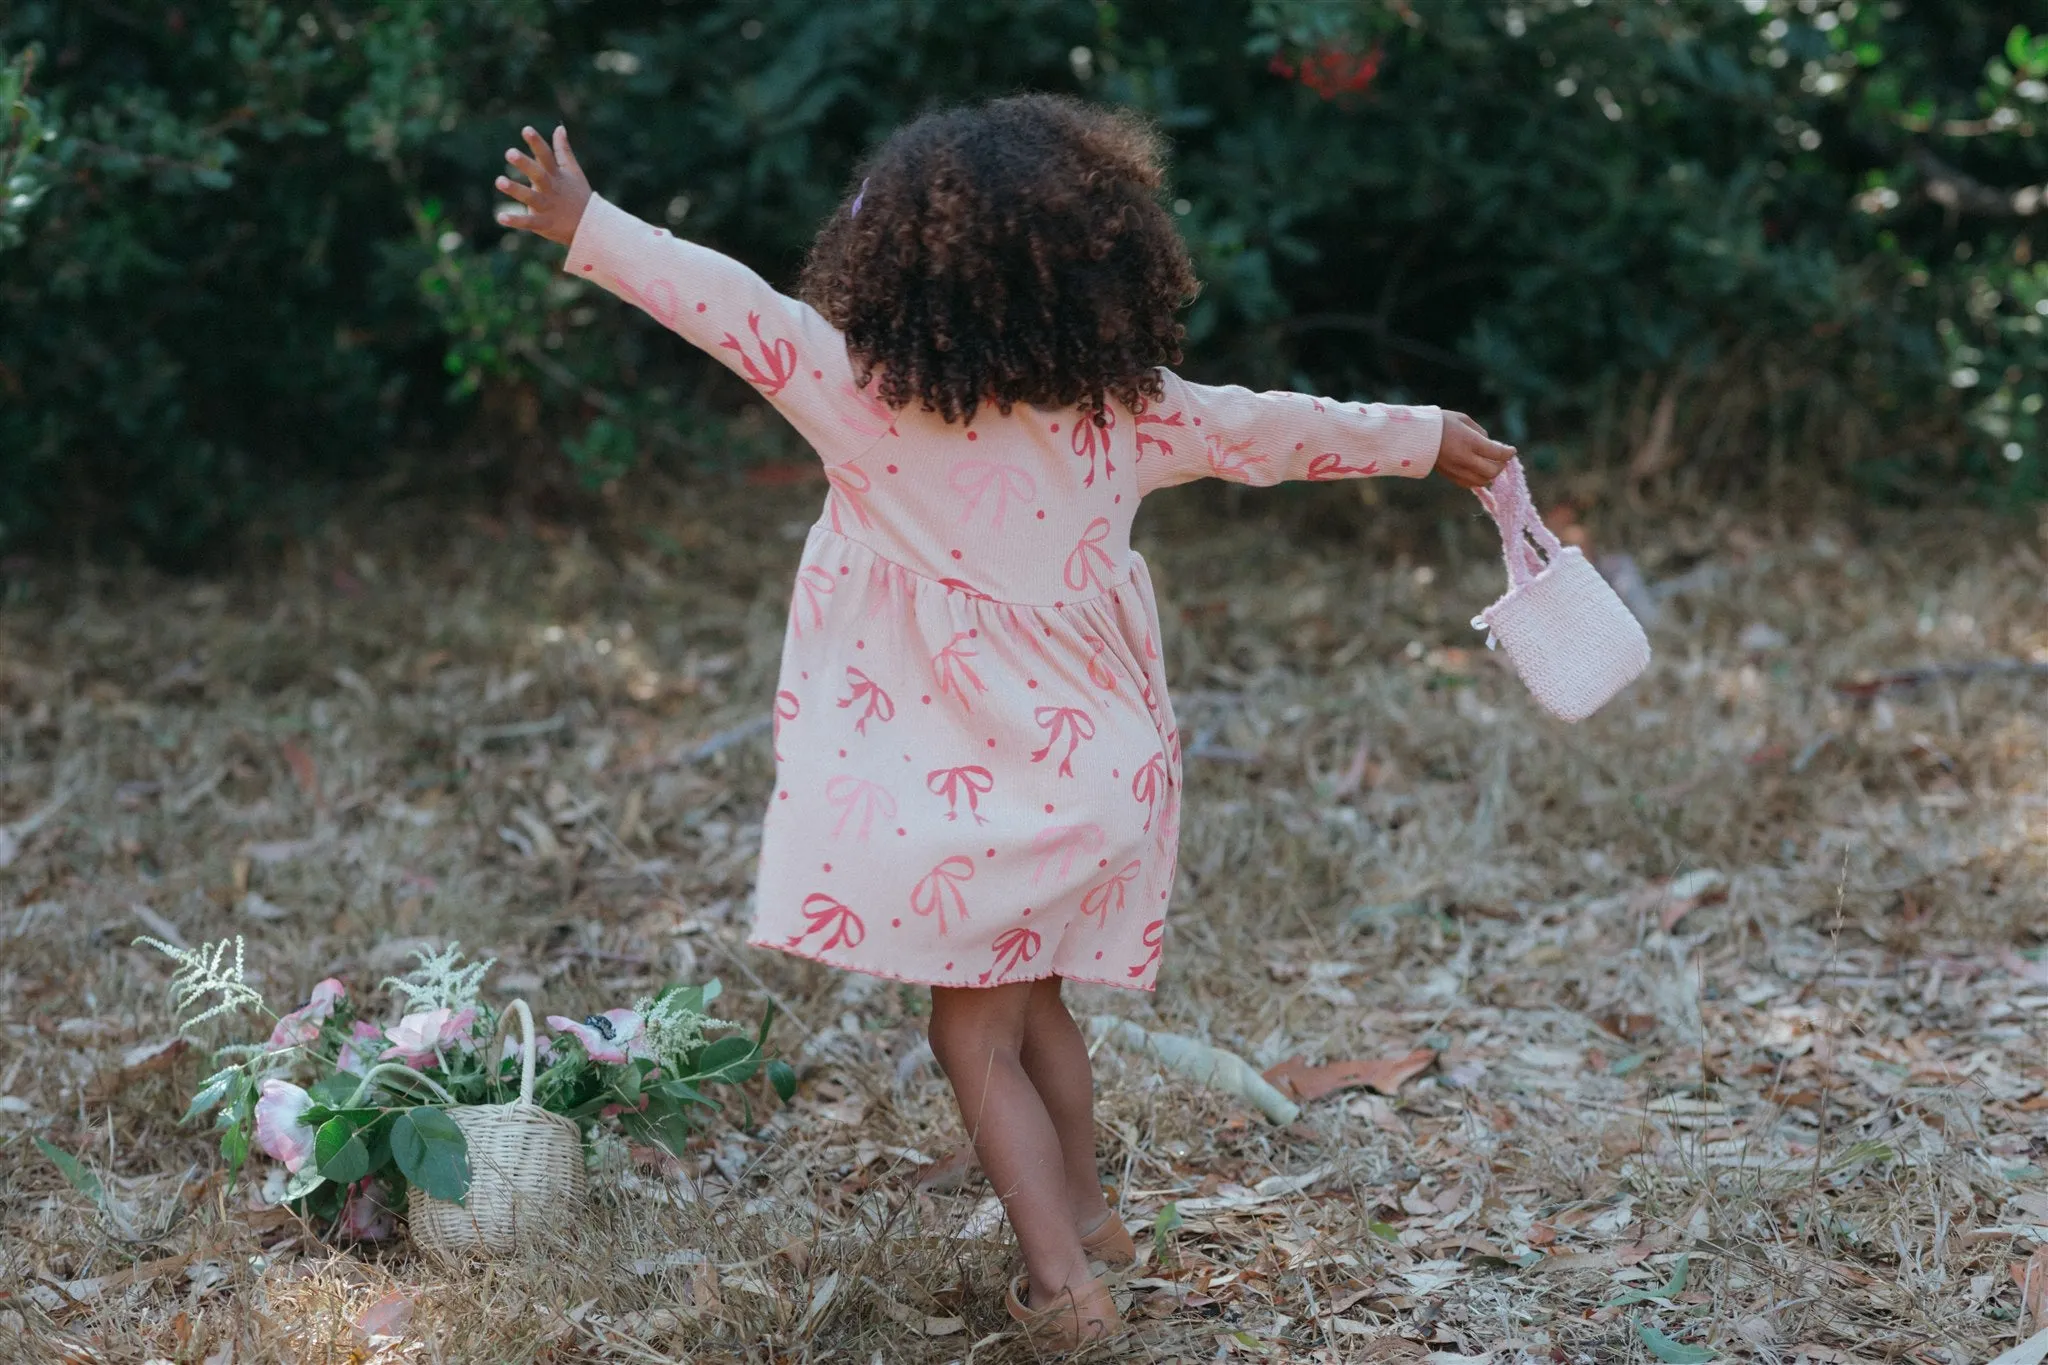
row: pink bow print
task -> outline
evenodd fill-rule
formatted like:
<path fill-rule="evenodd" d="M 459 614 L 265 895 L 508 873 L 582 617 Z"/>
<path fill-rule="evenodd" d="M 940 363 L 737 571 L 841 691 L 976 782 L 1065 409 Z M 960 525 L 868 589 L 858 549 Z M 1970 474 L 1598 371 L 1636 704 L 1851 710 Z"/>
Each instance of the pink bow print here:
<path fill-rule="evenodd" d="M 965 460 L 956 465 L 949 477 L 949 485 L 964 501 L 959 523 L 965 526 L 974 516 L 985 499 L 994 498 L 989 524 L 992 530 L 1001 530 L 1010 499 L 1027 500 L 1035 497 L 1037 492 L 1035 481 L 1025 469 L 1017 465 L 984 460 Z"/>
<path fill-rule="evenodd" d="M 841 384 L 840 392 L 862 411 L 860 415 L 842 412 L 840 421 L 858 435 L 869 440 L 879 440 L 882 436 L 898 436 L 895 412 L 871 393 L 848 381 Z"/>
<path fill-rule="evenodd" d="M 1160 800 L 1169 798 L 1171 779 L 1165 755 L 1162 751 L 1154 755 L 1133 775 L 1132 792 L 1134 800 L 1147 805 L 1148 813 L 1143 829 L 1150 833 Z"/>
<path fill-rule="evenodd" d="M 1106 928 L 1109 915 L 1113 912 L 1120 912 L 1126 907 L 1128 887 L 1141 871 L 1141 863 L 1134 859 L 1120 871 L 1088 891 L 1083 897 L 1080 908 L 1083 916 L 1097 918 L 1099 927 Z"/>
<path fill-rule="evenodd" d="M 1038 933 L 1022 926 L 1016 926 L 999 935 L 992 946 L 996 962 L 990 971 L 982 973 L 979 979 L 982 984 L 987 984 L 992 977 L 999 979 L 1008 975 L 1019 966 L 1034 959 L 1042 942 Z"/>
<path fill-rule="evenodd" d="M 937 916 L 940 935 L 947 933 L 947 903 L 949 899 L 955 913 L 962 922 L 969 917 L 959 884 L 973 879 L 975 868 L 972 860 L 959 854 L 944 859 L 916 884 L 910 898 L 912 911 L 923 917 Z"/>
<path fill-rule="evenodd" d="M 1099 688 L 1113 692 L 1118 690 L 1118 679 L 1114 670 L 1110 668 L 1104 656 L 1107 649 L 1107 641 L 1093 636 L 1084 638 L 1091 650 L 1087 666 L 1087 673 L 1092 683 Z"/>
<path fill-rule="evenodd" d="M 1032 755 L 1031 761 L 1035 763 L 1045 760 L 1063 737 L 1067 740 L 1067 749 L 1057 769 L 1057 776 L 1073 777 L 1072 758 L 1080 743 L 1095 738 L 1096 730 L 1092 719 L 1087 712 L 1078 708 L 1045 706 L 1037 708 L 1034 715 L 1036 726 L 1049 732 L 1047 744 Z"/>
<path fill-rule="evenodd" d="M 1378 462 L 1369 462 L 1361 466 L 1346 465 L 1340 453 L 1325 452 L 1314 457 L 1307 466 L 1306 477 L 1309 481 L 1327 481 L 1353 477 L 1369 477 L 1379 473 Z"/>
<path fill-rule="evenodd" d="M 967 688 L 971 686 L 975 692 L 987 691 L 986 687 L 969 662 L 977 653 L 964 643 L 972 638 L 968 631 L 955 632 L 951 642 L 933 657 L 931 666 L 936 689 L 941 695 L 951 692 L 968 712 L 972 710 L 971 701 Z"/>
<path fill-rule="evenodd" d="M 947 800 L 949 806 L 945 819 L 957 820 L 957 806 L 960 795 L 964 793 L 970 814 L 977 824 L 984 824 L 988 821 L 978 813 L 978 796 L 992 792 L 993 776 L 989 769 L 977 765 L 932 770 L 927 777 L 928 789 L 935 795 Z"/>
<path fill-rule="evenodd" d="M 833 492 L 830 507 L 831 526 L 835 533 L 845 534 L 840 515 L 840 507 L 843 502 L 852 511 L 862 529 L 871 529 L 873 524 L 868 514 L 863 496 L 873 488 L 870 476 L 853 462 L 838 465 L 827 465 L 824 472 Z"/>
<path fill-rule="evenodd" d="M 837 702 L 839 709 L 849 709 L 858 704 L 865 707 L 855 723 L 856 732 L 864 737 L 867 722 L 873 718 L 886 723 L 894 719 L 895 709 L 892 698 L 860 669 L 848 665 L 846 672 L 846 680 L 850 689 L 850 696 Z"/>
<path fill-rule="evenodd" d="M 740 358 L 742 369 L 747 379 L 768 396 L 774 396 L 784 388 L 795 373 L 797 354 L 794 344 L 786 339 L 767 340 L 760 334 L 760 313 L 750 311 L 747 320 L 760 354 L 760 364 L 756 363 L 740 339 L 729 331 L 720 343 L 720 348 L 734 351 Z"/>
<path fill-rule="evenodd" d="M 818 951 L 829 951 L 840 946 L 857 947 L 865 940 L 864 922 L 849 906 L 826 894 L 816 893 L 805 898 L 801 909 L 808 925 L 804 931 L 787 939 L 785 946 L 794 947 L 813 934 L 828 934 Z"/>
<path fill-rule="evenodd" d="M 909 573 L 904 567 L 885 560 L 878 560 L 869 566 L 868 575 L 870 598 L 866 614 L 870 620 L 886 611 L 897 598 L 908 599 L 911 594 Z"/>
<path fill-rule="evenodd" d="M 1256 456 L 1247 453 L 1252 443 L 1251 439 L 1228 445 L 1215 435 L 1208 435 L 1206 439 L 1208 450 L 1208 461 L 1214 474 L 1221 478 L 1253 484 L 1257 483 L 1255 466 L 1268 464 L 1270 457 L 1262 455 Z"/>
<path fill-rule="evenodd" d="M 1079 855 L 1097 852 L 1105 845 L 1106 837 L 1100 826 L 1090 823 L 1052 826 L 1035 835 L 1031 845 L 1031 852 L 1039 857 L 1032 879 L 1036 885 L 1058 859 L 1057 877 L 1064 878 L 1071 875 L 1075 858 Z"/>
<path fill-rule="evenodd" d="M 869 838 L 873 821 L 878 814 L 886 821 L 895 817 L 897 810 L 895 799 L 882 787 L 867 779 L 841 775 L 828 780 L 825 791 L 828 804 L 841 809 L 841 815 L 832 832 L 834 838 L 840 837 L 857 811 L 860 821 L 855 834 L 856 840 L 864 842 Z"/>
<path fill-rule="evenodd" d="M 1070 442 L 1074 455 L 1089 460 L 1089 469 L 1083 484 L 1084 488 L 1091 488 L 1096 478 L 1096 458 L 1099 450 L 1104 473 L 1112 477 L 1116 471 L 1110 459 L 1111 449 L 1111 434 L 1115 425 L 1114 410 L 1104 408 L 1099 420 L 1082 413 L 1073 425 Z"/>
<path fill-rule="evenodd" d="M 616 281 L 620 290 L 633 303 L 672 331 L 678 330 L 681 316 L 681 304 L 676 287 L 672 281 L 664 278 L 651 279 L 643 290 L 622 279 Z"/>
<path fill-rule="evenodd" d="M 779 753 L 779 737 L 784 723 L 799 718 L 801 707 L 800 699 L 793 691 L 783 690 L 776 694 L 773 708 L 772 729 L 772 743 L 777 761 L 782 761 L 783 756 Z"/>
<path fill-rule="evenodd" d="M 1156 416 L 1148 410 L 1140 410 L 1135 414 L 1136 432 L 1136 458 L 1141 461 L 1148 446 L 1156 447 L 1162 454 L 1170 458 L 1174 452 L 1174 447 L 1166 437 L 1156 432 L 1147 432 L 1146 427 L 1160 427 L 1185 431 L 1184 413 L 1178 410 L 1167 416 Z"/>
<path fill-rule="evenodd" d="M 1102 546 L 1109 536 L 1112 524 L 1105 518 L 1097 517 L 1090 522 L 1084 533 L 1066 559 L 1064 567 L 1064 581 L 1069 588 L 1077 592 L 1087 591 L 1092 586 L 1099 591 L 1107 591 L 1108 585 L 1104 573 L 1112 568 L 1112 561 Z"/>
<path fill-rule="evenodd" d="M 804 628 L 802 622 L 803 608 L 808 607 L 814 628 L 823 627 L 823 599 L 832 593 L 836 586 L 833 576 L 821 567 L 813 565 L 802 568 L 798 573 L 796 583 L 797 604 L 791 615 L 792 628 L 800 639 Z"/>
<path fill-rule="evenodd" d="M 1149 956 L 1141 963 L 1128 969 L 1128 976 L 1133 979 L 1142 977 L 1149 966 L 1160 958 L 1162 952 L 1164 920 L 1160 919 L 1150 922 L 1143 932 L 1143 942 L 1150 950 Z"/>

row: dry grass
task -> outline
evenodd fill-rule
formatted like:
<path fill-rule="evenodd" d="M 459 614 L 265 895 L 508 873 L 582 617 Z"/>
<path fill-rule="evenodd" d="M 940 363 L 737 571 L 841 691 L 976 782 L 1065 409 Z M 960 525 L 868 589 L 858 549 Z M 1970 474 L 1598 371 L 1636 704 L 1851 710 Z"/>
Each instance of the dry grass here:
<path fill-rule="evenodd" d="M 1011 1253 L 978 1185 L 921 1187 L 920 1163 L 955 1150 L 958 1128 L 921 1044 L 918 993 L 738 949 L 768 757 L 764 735 L 697 757 L 692 746 L 761 712 L 771 689 L 788 573 L 817 488 L 673 491 L 594 539 L 405 515 L 304 547 L 275 571 L 201 583 L 25 570 L 0 611 L 0 819 L 19 822 L 61 799 L 0 879 L 0 1357 L 125 1361 L 1018 1361 L 997 1297 Z M 1104 1048 L 1102 1165 L 1132 1220 L 1180 1211 L 1135 1294 L 1127 1353 L 1143 1359 L 1645 1361 L 1647 1326 L 1737 1360 L 1978 1362 L 2037 1326 L 2009 1272 L 2048 1223 L 2042 941 L 2048 738 L 2039 682 L 1987 676 L 1855 703 L 1829 687 L 1857 670 L 1926 660 L 2048 656 L 2038 541 L 2025 529 L 1946 514 L 1851 527 L 1815 516 L 1767 533 L 1587 510 L 1584 518 L 1666 586 L 1655 673 L 1609 713 L 1574 731 L 1541 721 L 1464 623 L 1497 589 L 1496 561 L 1464 503 L 1362 507 L 1341 489 L 1242 499 L 1176 494 L 1141 523 L 1162 582 L 1191 767 L 1182 881 L 1159 995 L 1088 991 L 1080 1007 L 1210 1039 L 1266 1063 L 1438 1052 L 1435 1068 L 1388 1101 L 1359 1092 L 1318 1101 L 1285 1130 Z M 296 999 L 324 973 L 373 982 L 426 937 L 498 956 L 495 990 L 578 1015 L 677 976 L 721 975 L 748 1013 L 772 990 L 795 1014 L 779 1035 L 805 1076 L 795 1105 L 707 1131 L 683 1171 L 614 1170 L 587 1225 L 525 1262 L 452 1277 L 393 1247 L 346 1254 L 219 1182 L 205 1140 L 174 1126 L 201 1057 L 122 1071 L 123 1053 L 169 1034 L 162 963 L 127 946 L 143 915 L 196 941 L 241 931 L 272 999 Z M 112 1194 L 96 1209 L 36 1153 L 32 1134 L 82 1154 Z M 1727 894 L 1683 913 L 1659 879 L 1704 868 Z M 409 1316 L 387 1340 L 354 1326 L 379 1300 Z M 1254 1200 L 1261 1179 L 1318 1173 L 1304 1191 Z"/>

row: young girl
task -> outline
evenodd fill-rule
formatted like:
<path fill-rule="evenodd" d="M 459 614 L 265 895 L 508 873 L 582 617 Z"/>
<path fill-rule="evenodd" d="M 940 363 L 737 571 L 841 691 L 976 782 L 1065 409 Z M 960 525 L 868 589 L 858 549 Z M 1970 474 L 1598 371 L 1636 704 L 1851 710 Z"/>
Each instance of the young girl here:
<path fill-rule="evenodd" d="M 1106 1206 L 1096 1164 L 1090 1056 L 1060 996 L 1063 979 L 1151 990 L 1158 970 L 1176 853 L 1182 756 L 1161 661 L 1153 587 L 1128 533 L 1145 494 L 1208 475 L 1249 484 L 1438 472 L 1464 487 L 1486 486 L 1513 454 L 1460 413 L 1194 385 L 1164 367 L 1180 359 L 1177 313 L 1197 288 L 1186 252 L 1164 208 L 1159 144 L 1137 118 L 1066 99 L 1033 94 L 930 115 L 895 134 L 868 160 L 816 242 L 796 301 L 734 261 L 642 222 L 593 194 L 561 128 L 550 145 L 529 127 L 497 188 L 525 207 L 504 221 L 571 247 L 565 270 L 626 298 L 748 379 L 819 452 L 831 491 L 801 555 L 774 712 L 777 777 L 764 828 L 753 944 L 933 989 L 930 1037 L 980 1159 L 1016 1231 L 1028 1272 L 1007 1305 L 1042 1346 L 1066 1349 L 1114 1331 L 1118 1312 L 1090 1263 L 1129 1263 L 1132 1241 Z"/>

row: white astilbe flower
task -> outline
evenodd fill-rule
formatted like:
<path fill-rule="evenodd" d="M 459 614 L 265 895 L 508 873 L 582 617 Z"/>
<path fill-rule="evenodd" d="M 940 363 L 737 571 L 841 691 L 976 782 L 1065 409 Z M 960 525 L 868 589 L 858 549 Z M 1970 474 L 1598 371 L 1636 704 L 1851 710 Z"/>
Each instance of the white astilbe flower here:
<path fill-rule="evenodd" d="M 188 1031 L 211 1019 L 264 1005 L 261 993 L 246 982 L 244 974 L 244 939 L 240 936 L 194 950 L 182 948 L 146 935 L 133 942 L 151 947 L 167 956 L 177 965 L 169 986 L 176 1009 L 183 1014 L 211 996 L 219 998 L 206 1010 L 182 1021 L 180 1028 Z M 228 965 L 227 955 L 231 945 L 234 953 L 231 971 Z"/>
<path fill-rule="evenodd" d="M 649 1052 L 666 1067 L 680 1071 L 686 1058 L 702 1044 L 705 1029 L 733 1027 L 729 1021 L 709 1017 L 683 1004 L 680 992 L 671 992 L 664 997 L 643 999 L 634 1006 L 642 1019 L 642 1038 Z"/>
<path fill-rule="evenodd" d="M 495 962 L 493 958 L 464 965 L 458 943 L 451 943 L 439 953 L 414 950 L 418 965 L 402 977 L 386 978 L 382 984 L 405 995 L 408 1000 L 405 1013 L 444 1008 L 456 1013 L 478 1004 L 481 982 Z"/>

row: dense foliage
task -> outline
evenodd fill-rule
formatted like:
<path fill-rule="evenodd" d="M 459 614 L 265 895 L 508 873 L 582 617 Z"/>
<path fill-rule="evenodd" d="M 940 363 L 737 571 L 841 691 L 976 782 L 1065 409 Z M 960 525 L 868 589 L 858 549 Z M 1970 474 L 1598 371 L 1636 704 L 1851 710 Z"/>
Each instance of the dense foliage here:
<path fill-rule="evenodd" d="M 1740 474 L 1769 459 L 1848 459 L 1899 481 L 1937 471 L 2010 493 L 2041 492 L 2047 267 L 2033 256 L 2048 160 L 2035 129 L 2048 109 L 2048 39 L 2029 35 L 2019 0 L 1216 0 L 668 0 L 308 0 L 304 3 L 14 0 L 0 20 L 0 543 L 82 532 L 190 555 L 261 508 L 290 510 L 343 481 L 373 479 L 397 447 L 437 448 L 484 412 L 533 443 L 553 432 L 586 482 L 604 483 L 645 457 L 740 460 L 759 442 L 715 368 L 552 270 L 559 250 L 506 235 L 492 221 L 490 177 L 521 122 L 568 121 L 601 193 L 748 260 L 785 285 L 859 152 L 930 104 L 1023 88 L 1073 90 L 1148 110 L 1175 143 L 1173 200 L 1207 286 L 1189 318 L 1194 373 L 1339 391 L 1456 398 L 1501 421 L 1514 437 L 1620 450 L 1651 476 L 1687 442 Z M 1812 449 L 1835 422 L 1883 436 Z"/>

